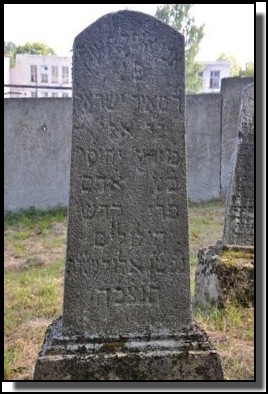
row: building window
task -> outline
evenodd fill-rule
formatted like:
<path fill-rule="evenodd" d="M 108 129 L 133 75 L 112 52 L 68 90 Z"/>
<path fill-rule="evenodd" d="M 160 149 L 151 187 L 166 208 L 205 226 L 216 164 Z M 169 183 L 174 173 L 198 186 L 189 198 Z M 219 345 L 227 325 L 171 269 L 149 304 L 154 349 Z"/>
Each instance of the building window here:
<path fill-rule="evenodd" d="M 41 92 L 41 97 L 48 97 L 48 92 Z"/>
<path fill-rule="evenodd" d="M 47 83 L 48 81 L 48 66 L 44 65 L 42 66 L 41 67 L 41 82 Z"/>
<path fill-rule="evenodd" d="M 58 67 L 56 66 L 52 66 L 52 83 L 58 83 Z"/>
<path fill-rule="evenodd" d="M 62 69 L 62 83 L 69 83 L 69 68 L 67 66 L 63 66 Z"/>
<path fill-rule="evenodd" d="M 198 73 L 198 76 L 199 80 L 203 80 L 203 71 L 202 71 Z"/>
<path fill-rule="evenodd" d="M 31 96 L 32 98 L 36 98 L 37 97 L 37 93 L 35 92 L 31 92 Z"/>
<path fill-rule="evenodd" d="M 58 93 L 56 92 L 52 92 L 52 97 L 54 98 L 58 97 Z"/>
<path fill-rule="evenodd" d="M 37 66 L 35 65 L 31 65 L 30 68 L 30 81 L 33 82 L 37 82 Z"/>
<path fill-rule="evenodd" d="M 219 89 L 220 87 L 220 71 L 211 71 L 210 74 L 210 83 L 209 87 L 212 89 Z"/>
<path fill-rule="evenodd" d="M 62 93 L 62 97 L 65 98 L 69 97 L 68 93 Z"/>
<path fill-rule="evenodd" d="M 41 82 L 47 83 L 48 81 L 48 66 L 44 65 L 42 66 L 41 67 Z"/>

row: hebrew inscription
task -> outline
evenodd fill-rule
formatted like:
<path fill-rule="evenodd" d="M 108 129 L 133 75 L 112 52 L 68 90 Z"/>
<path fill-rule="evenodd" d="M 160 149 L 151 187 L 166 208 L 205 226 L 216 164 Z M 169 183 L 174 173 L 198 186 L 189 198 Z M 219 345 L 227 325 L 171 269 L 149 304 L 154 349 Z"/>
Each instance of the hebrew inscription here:
<path fill-rule="evenodd" d="M 227 201 L 223 240 L 224 244 L 245 245 L 254 245 L 254 133 L 254 83 L 244 88 L 242 95 L 242 102 L 240 116 L 239 128 L 237 138 L 237 142 L 236 159 Z"/>
<path fill-rule="evenodd" d="M 185 154 L 184 95 L 184 39 L 180 34 L 153 18 L 140 13 L 130 12 L 119 12 L 103 17 L 76 37 L 73 52 L 73 119 L 72 152 L 67 250 L 63 317 L 63 332 L 67 334 L 83 334 L 92 335 L 101 332 L 107 335 L 119 335 L 127 332 L 140 333 L 146 329 L 176 331 L 189 324 L 191 320 L 188 251 L 188 225 Z"/>

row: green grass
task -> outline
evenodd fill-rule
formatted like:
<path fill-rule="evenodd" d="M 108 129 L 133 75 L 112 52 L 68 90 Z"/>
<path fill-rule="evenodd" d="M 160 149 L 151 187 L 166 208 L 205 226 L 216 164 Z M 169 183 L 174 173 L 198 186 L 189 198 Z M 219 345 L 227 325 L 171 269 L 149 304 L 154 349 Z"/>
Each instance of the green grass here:
<path fill-rule="evenodd" d="M 66 209 L 60 208 L 55 210 L 43 211 L 32 209 L 14 214 L 8 213 L 5 218 L 5 355 L 4 374 L 5 380 L 23 380 L 32 379 L 32 373 L 35 362 L 43 341 L 46 328 L 50 322 L 61 314 L 63 295 L 64 262 L 66 250 Z M 222 363 L 226 379 L 242 380 L 253 379 L 253 341 L 254 337 L 253 326 L 254 309 L 244 309 L 229 305 L 224 311 L 214 308 L 203 310 L 193 307 L 193 317 L 202 324 L 211 337 L 222 358 Z M 213 201 L 208 203 L 195 204 L 190 202 L 189 207 L 189 223 L 191 278 L 192 291 L 194 286 L 194 276 L 198 250 L 209 245 L 215 245 L 216 241 L 222 237 L 224 206 L 222 201 Z"/>
<path fill-rule="evenodd" d="M 215 306 L 208 309 L 203 309 L 193 308 L 193 317 L 200 322 L 210 336 L 221 357 L 225 380 L 254 380 L 254 309 L 238 307 L 234 305 L 229 305 L 224 309 L 217 309 Z"/>
<path fill-rule="evenodd" d="M 4 380 L 11 380 L 12 378 L 12 365 L 14 365 L 16 363 L 20 356 L 22 349 L 22 345 L 20 344 L 14 344 L 13 346 L 9 346 L 5 351 L 4 358 Z"/>
<path fill-rule="evenodd" d="M 55 316 L 56 313 L 60 311 L 59 304 L 59 297 L 62 293 L 62 287 L 58 285 L 60 279 L 62 283 L 63 261 L 59 262 L 55 262 L 46 267 L 36 268 L 35 267 L 28 270 L 6 272 L 4 282 L 6 296 L 5 313 L 5 329 L 12 334 L 12 326 L 15 330 L 18 324 L 20 324 L 29 319 L 39 317 L 51 318 Z"/>
<path fill-rule="evenodd" d="M 35 209 L 5 214 L 5 276 L 4 280 L 5 292 L 5 314 L 4 318 L 5 336 L 5 356 L 4 373 L 5 379 L 28 379 L 32 377 L 33 365 L 44 337 L 44 332 L 48 323 L 61 313 L 63 290 L 64 257 L 66 226 L 66 208 L 58 208 L 53 210 L 45 211 Z M 56 225 L 61 229 L 57 232 Z"/>
<path fill-rule="evenodd" d="M 189 203 L 189 231 L 190 253 L 190 264 L 195 265 L 197 261 L 197 254 L 199 249 L 210 245 L 214 245 L 216 241 L 222 238 L 223 225 L 224 215 L 224 205 L 223 201 L 219 200 L 214 200 L 207 203 Z"/>
<path fill-rule="evenodd" d="M 194 293 L 194 275 L 197 262 L 197 257 L 199 249 L 212 245 L 215 245 L 216 241 L 222 238 L 224 214 L 224 204 L 222 200 L 212 200 L 205 203 L 199 203 L 189 202 L 189 238 L 190 260 L 190 265 L 191 275 L 190 279 L 191 283 L 191 292 Z"/>
<path fill-rule="evenodd" d="M 206 327 L 210 331 L 222 331 L 232 333 L 233 335 L 237 335 L 239 330 L 243 331 L 243 339 L 254 340 L 254 326 L 250 324 L 248 327 L 247 322 L 253 323 L 253 310 L 250 308 L 242 308 L 235 305 L 230 304 L 224 309 L 219 309 L 214 306 L 210 307 L 212 308 L 203 309 L 196 307 L 193 308 L 193 314 L 194 318 L 202 322 Z"/>
<path fill-rule="evenodd" d="M 31 368 L 23 367 L 27 363 L 26 356 L 23 352 L 25 346 L 30 344 L 33 336 L 36 336 L 41 345 L 44 332 L 42 331 L 42 336 L 38 336 L 39 331 L 35 331 L 34 327 L 31 327 L 31 323 L 39 319 L 41 321 L 53 319 L 61 313 L 61 309 L 63 290 L 63 259 L 46 267 L 38 268 L 34 267 L 26 270 L 5 272 L 5 317 L 4 321 L 5 339 L 5 379 L 16 378 L 18 372 L 13 372 L 19 370 L 19 374 L 24 373 L 31 372 Z M 31 356 L 36 357 L 37 353 L 33 353 Z M 18 331 L 21 335 L 18 339 Z M 30 331 L 32 336 L 28 336 Z M 37 351 L 36 346 L 33 350 Z"/>
<path fill-rule="evenodd" d="M 47 210 L 40 210 L 33 207 L 26 210 L 21 210 L 15 213 L 11 212 L 7 212 L 5 216 L 4 229 L 6 232 L 10 227 L 14 228 L 18 230 L 22 229 L 25 231 L 28 229 L 33 229 L 35 226 L 42 231 L 48 228 L 52 221 L 61 222 L 65 217 L 67 212 L 66 208 L 62 207 L 58 207 L 53 209 Z"/>

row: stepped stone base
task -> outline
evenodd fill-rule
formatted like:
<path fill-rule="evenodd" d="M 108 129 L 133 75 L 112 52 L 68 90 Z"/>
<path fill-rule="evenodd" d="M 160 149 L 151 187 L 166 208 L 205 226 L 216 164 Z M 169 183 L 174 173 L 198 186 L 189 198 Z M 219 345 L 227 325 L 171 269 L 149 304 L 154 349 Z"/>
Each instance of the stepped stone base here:
<path fill-rule="evenodd" d="M 217 352 L 213 347 L 206 333 L 194 322 L 189 329 L 177 334 L 154 336 L 144 335 L 143 337 L 133 336 L 106 339 L 100 338 L 62 337 L 61 332 L 62 319 L 58 318 L 48 327 L 42 349 L 37 360 L 34 373 L 34 380 L 131 380 L 135 381 L 146 380 L 223 380 L 223 375 L 220 358 Z"/>
<path fill-rule="evenodd" d="M 219 240 L 215 246 L 211 246 L 199 250 L 198 257 L 198 262 L 195 275 L 195 302 L 199 305 L 205 307 L 212 305 L 222 308 L 226 307 L 228 303 L 233 303 L 245 307 L 250 307 L 254 306 L 254 246 L 223 245 Z"/>

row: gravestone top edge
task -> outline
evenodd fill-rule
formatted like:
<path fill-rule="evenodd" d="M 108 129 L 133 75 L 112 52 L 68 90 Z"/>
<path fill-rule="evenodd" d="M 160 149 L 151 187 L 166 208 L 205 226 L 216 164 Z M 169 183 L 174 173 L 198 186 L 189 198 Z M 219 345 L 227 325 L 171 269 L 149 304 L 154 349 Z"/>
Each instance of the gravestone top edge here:
<path fill-rule="evenodd" d="M 146 13 L 140 12 L 141 11 L 124 10 L 120 10 L 116 12 L 111 12 L 104 15 L 95 20 L 94 22 L 89 25 L 84 29 L 75 37 L 74 42 L 74 46 L 77 41 L 86 33 L 87 33 L 92 29 L 93 29 L 98 25 L 102 23 L 104 23 L 113 17 L 120 16 L 130 17 L 135 18 L 143 18 L 155 23 L 159 26 L 161 26 L 166 29 L 167 29 L 167 32 L 170 31 L 170 33 L 175 34 L 184 40 L 184 35 L 179 32 L 167 24 L 161 21 L 155 17 Z"/>

